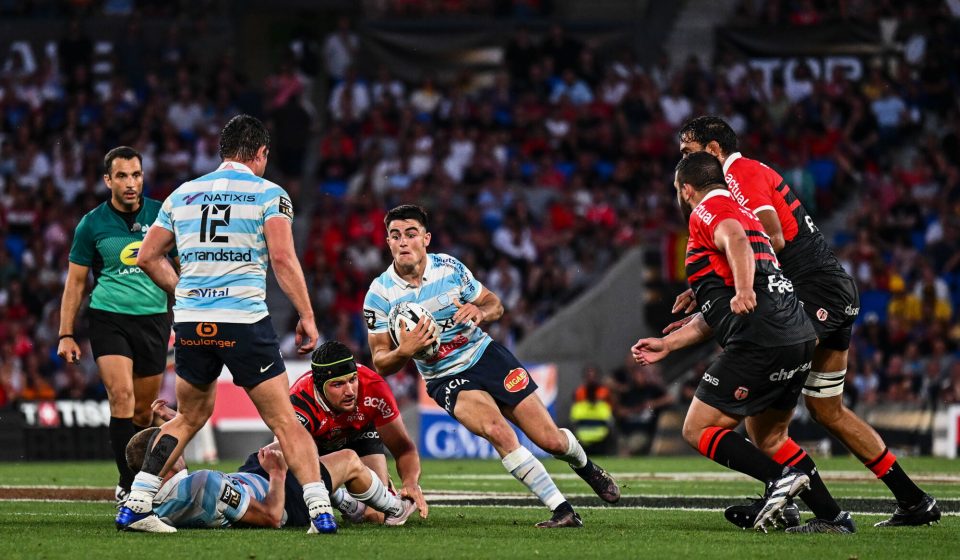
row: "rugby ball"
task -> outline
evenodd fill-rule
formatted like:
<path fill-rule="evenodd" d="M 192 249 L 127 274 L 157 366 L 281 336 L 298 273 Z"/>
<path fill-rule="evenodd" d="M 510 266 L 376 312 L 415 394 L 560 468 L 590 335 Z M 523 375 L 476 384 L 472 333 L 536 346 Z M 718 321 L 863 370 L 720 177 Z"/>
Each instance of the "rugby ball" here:
<path fill-rule="evenodd" d="M 439 350 L 441 330 L 431 313 L 419 304 L 412 302 L 401 302 L 392 308 L 388 318 L 388 332 L 395 346 L 399 346 L 399 329 L 412 330 L 423 316 L 427 317 L 436 336 L 435 342 L 430 346 L 414 354 L 413 359 L 424 360 L 435 356 Z"/>

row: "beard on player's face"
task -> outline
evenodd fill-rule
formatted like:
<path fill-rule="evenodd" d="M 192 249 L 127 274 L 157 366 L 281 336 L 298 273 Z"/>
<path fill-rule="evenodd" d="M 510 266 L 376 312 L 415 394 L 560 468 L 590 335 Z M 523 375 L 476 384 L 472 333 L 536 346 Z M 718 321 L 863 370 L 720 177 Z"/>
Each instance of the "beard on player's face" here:
<path fill-rule="evenodd" d="M 677 191 L 677 200 L 680 213 L 684 223 L 688 223 L 693 209 L 692 204 L 684 200 L 683 189 L 681 186 Z"/>

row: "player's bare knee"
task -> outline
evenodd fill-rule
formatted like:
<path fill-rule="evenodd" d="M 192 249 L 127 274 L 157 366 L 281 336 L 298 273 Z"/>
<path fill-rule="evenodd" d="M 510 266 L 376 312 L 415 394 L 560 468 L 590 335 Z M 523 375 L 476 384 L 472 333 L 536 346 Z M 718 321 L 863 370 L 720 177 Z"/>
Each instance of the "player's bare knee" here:
<path fill-rule="evenodd" d="M 704 429 L 702 426 L 694 425 L 691 423 L 685 421 L 682 430 L 682 437 L 689 445 L 695 449 L 698 449 L 700 439 L 703 433 Z"/>
<path fill-rule="evenodd" d="M 134 409 L 135 403 L 135 397 L 132 388 L 114 388 L 108 392 L 108 398 L 111 412 L 114 416 L 121 415 L 125 409 L 129 415 L 129 410 Z"/>
<path fill-rule="evenodd" d="M 149 427 L 153 425 L 154 412 L 148 407 L 138 407 L 135 408 L 132 420 L 135 425 L 141 427 Z"/>
<path fill-rule="evenodd" d="M 486 423 L 482 427 L 483 437 L 496 446 L 503 447 L 507 447 L 511 440 L 516 437 L 511 428 L 504 422 L 498 422 L 495 421 Z"/>

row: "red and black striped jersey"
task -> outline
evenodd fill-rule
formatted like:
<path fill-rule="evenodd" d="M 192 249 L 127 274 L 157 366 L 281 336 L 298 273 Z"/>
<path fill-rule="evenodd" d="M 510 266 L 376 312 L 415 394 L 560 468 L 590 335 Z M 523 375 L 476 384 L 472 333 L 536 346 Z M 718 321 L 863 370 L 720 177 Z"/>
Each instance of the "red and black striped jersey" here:
<path fill-rule="evenodd" d="M 719 188 L 709 192 L 693 211 L 689 220 L 689 236 L 685 262 L 688 279 L 706 321 L 713 330 L 721 347 L 733 342 L 746 342 L 765 347 L 785 346 L 815 339 L 815 333 L 793 291 L 792 284 L 782 276 L 776 256 L 759 220 L 750 212 L 735 201 L 728 190 Z M 755 270 L 753 286 L 757 299 L 757 308 L 753 313 L 742 316 L 735 315 L 730 309 L 730 301 L 735 294 L 733 273 L 724 251 L 717 247 L 714 236 L 719 225 L 726 220 L 734 220 L 740 224 L 748 238 L 755 262 Z"/>
<path fill-rule="evenodd" d="M 778 255 L 784 274 L 793 281 L 800 281 L 805 274 L 829 269 L 842 270 L 841 265 L 829 248 L 822 234 L 806 211 L 796 194 L 778 173 L 759 161 L 744 157 L 737 152 L 728 156 L 724 163 L 724 173 L 730 192 L 739 203 L 755 214 L 765 210 L 774 210 L 781 225 L 785 245 Z"/>
<path fill-rule="evenodd" d="M 329 452 L 341 449 L 347 442 L 363 433 L 392 422 L 400 416 L 398 406 L 390 388 L 386 381 L 374 371 L 362 365 L 357 364 L 358 382 L 357 409 L 352 412 L 338 413 L 330 408 L 320 395 L 313 381 L 311 372 L 304 373 L 291 387 L 290 396 L 297 418 L 314 438 L 320 452 Z"/>

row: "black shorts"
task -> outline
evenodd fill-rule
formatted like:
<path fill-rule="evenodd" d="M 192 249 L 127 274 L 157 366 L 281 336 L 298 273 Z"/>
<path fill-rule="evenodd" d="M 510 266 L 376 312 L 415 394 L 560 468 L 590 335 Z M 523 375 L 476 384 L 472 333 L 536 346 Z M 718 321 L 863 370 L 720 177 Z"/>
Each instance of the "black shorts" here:
<path fill-rule="evenodd" d="M 186 322 L 174 324 L 176 354 L 175 355 L 176 372 L 178 376 L 191 383 L 198 385 L 207 385 L 217 380 L 225 364 L 233 377 L 234 384 L 249 389 L 286 371 L 279 349 L 279 340 L 268 316 L 253 324 L 227 323 Z"/>
<path fill-rule="evenodd" d="M 427 393 L 453 417 L 457 398 L 461 391 L 480 390 L 489 393 L 497 403 L 509 406 L 515 406 L 537 390 L 537 385 L 516 357 L 496 341 L 491 341 L 477 362 L 471 367 L 457 374 L 427 382 Z"/>
<path fill-rule="evenodd" d="M 167 362 L 167 351 L 170 333 L 170 321 L 167 314 L 140 315 L 121 314 L 90 308 L 88 314 L 89 336 L 94 360 L 102 356 L 119 355 L 130 358 L 133 362 L 133 373 L 142 377 L 159 375 L 165 371 Z"/>
<path fill-rule="evenodd" d="M 734 343 L 727 346 L 714 363 L 708 367 L 701 380 L 695 394 L 702 401 L 726 413 L 741 416 L 752 416 L 771 408 L 779 410 L 790 410 L 794 408 L 811 368 L 816 340 L 783 347 L 763 347 L 747 343 Z"/>
<path fill-rule="evenodd" d="M 796 295 L 803 303 L 803 308 L 813 324 L 821 347 L 838 351 L 846 351 L 849 347 L 853 326 L 859 313 L 860 303 L 859 292 L 853 278 L 845 274 L 836 274 L 824 273 L 805 276 L 798 281 L 792 279 Z"/>
<path fill-rule="evenodd" d="M 345 441 L 340 440 L 332 441 L 320 441 L 315 438 L 320 456 L 330 453 L 345 449 L 353 450 L 360 457 L 378 454 L 383 455 L 387 454 L 380 435 L 372 423 L 361 432 Z"/>
<path fill-rule="evenodd" d="M 310 525 L 309 511 L 303 497 L 303 488 L 292 472 L 288 472 L 285 479 L 285 499 L 284 508 L 287 514 L 287 520 L 285 526 L 302 527 Z M 257 474 L 269 480 L 269 476 L 259 463 L 258 454 L 255 452 L 248 456 L 247 461 L 237 470 L 241 472 Z M 332 481 L 329 473 L 321 462 L 320 469 L 321 478 L 330 494 L 335 490 L 332 486 Z"/>

